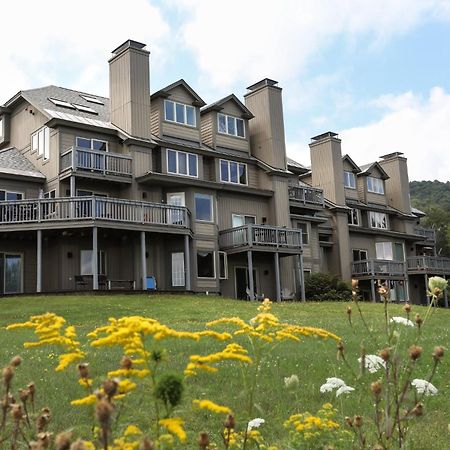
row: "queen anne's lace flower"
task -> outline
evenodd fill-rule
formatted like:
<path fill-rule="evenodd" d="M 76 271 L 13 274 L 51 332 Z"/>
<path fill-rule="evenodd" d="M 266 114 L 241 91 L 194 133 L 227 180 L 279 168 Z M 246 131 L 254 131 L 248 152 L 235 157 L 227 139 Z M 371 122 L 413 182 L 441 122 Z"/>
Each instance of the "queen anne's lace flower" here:
<path fill-rule="evenodd" d="M 348 393 L 353 391 L 356 390 L 352 387 L 345 385 L 337 389 L 336 393 L 336 397 L 337 397 L 344 393 Z"/>
<path fill-rule="evenodd" d="M 423 394 L 426 396 L 436 395 L 438 392 L 437 388 L 431 383 L 425 380 L 421 379 L 414 379 L 411 383 L 416 389 L 419 394 Z"/>
<path fill-rule="evenodd" d="M 332 378 L 327 378 L 327 380 L 325 384 L 324 384 L 320 387 L 320 391 L 321 393 L 330 392 L 334 390 L 335 389 L 337 389 L 336 394 L 337 398 L 341 394 L 350 392 L 354 390 L 354 388 L 347 386 L 345 382 L 341 379 L 336 377 L 330 377 Z"/>
<path fill-rule="evenodd" d="M 259 428 L 264 422 L 265 424 L 265 420 L 261 418 L 256 418 L 248 422 L 247 431 L 251 431 L 254 428 Z"/>
<path fill-rule="evenodd" d="M 287 389 L 294 388 L 298 387 L 299 383 L 299 379 L 297 375 L 294 374 L 289 377 L 285 377 L 284 380 L 285 386 Z"/>
<path fill-rule="evenodd" d="M 386 363 L 385 362 L 382 358 L 377 355 L 366 355 L 364 360 L 365 368 L 368 369 L 370 373 L 376 373 L 381 367 L 385 368 L 386 367 Z M 358 362 L 361 363 L 362 358 L 358 358 Z"/>
<path fill-rule="evenodd" d="M 414 323 L 410 320 L 403 317 L 395 316 L 396 317 L 392 317 L 390 320 L 391 323 L 397 323 L 402 324 L 406 326 L 414 327 Z"/>

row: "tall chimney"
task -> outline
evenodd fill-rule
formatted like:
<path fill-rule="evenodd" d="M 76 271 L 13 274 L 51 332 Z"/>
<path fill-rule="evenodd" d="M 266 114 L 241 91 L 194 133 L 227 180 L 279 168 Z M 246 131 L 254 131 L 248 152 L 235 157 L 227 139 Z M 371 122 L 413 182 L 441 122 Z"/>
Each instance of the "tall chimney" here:
<path fill-rule="evenodd" d="M 128 40 L 112 51 L 113 57 L 109 60 L 110 72 L 110 117 L 111 123 L 134 137 L 150 139 L 150 86 L 149 63 L 149 52 L 143 48 L 146 45 L 132 40 Z"/>
<path fill-rule="evenodd" d="M 251 150 L 253 155 L 273 167 L 279 169 L 286 170 L 286 154 L 282 98 L 282 89 L 277 86 L 278 82 L 266 78 L 259 82 L 248 87 L 249 92 L 244 97 L 247 108 L 254 114 L 254 118 L 249 121 L 249 127 Z"/>

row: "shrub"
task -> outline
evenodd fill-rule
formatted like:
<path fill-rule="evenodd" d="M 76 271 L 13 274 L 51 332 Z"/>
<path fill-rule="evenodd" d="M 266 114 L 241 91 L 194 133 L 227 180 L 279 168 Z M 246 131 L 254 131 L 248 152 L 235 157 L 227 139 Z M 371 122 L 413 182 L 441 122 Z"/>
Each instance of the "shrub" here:
<path fill-rule="evenodd" d="M 350 284 L 338 279 L 338 278 L 327 273 L 313 273 L 305 279 L 305 295 L 308 300 L 321 301 L 329 300 L 332 301 L 349 301 L 352 297 L 352 292 Z"/>

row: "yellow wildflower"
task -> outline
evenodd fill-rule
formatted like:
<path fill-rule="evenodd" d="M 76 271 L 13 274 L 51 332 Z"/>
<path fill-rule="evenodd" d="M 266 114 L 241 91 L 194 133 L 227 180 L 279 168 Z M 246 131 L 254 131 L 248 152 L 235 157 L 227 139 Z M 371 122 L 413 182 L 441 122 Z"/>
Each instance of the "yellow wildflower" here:
<path fill-rule="evenodd" d="M 77 406 L 84 405 L 90 405 L 95 404 L 97 400 L 97 396 L 93 394 L 92 394 L 85 397 L 71 401 L 71 405 Z"/>
<path fill-rule="evenodd" d="M 222 414 L 232 414 L 232 413 L 231 409 L 225 406 L 222 406 L 215 403 L 209 400 L 204 399 L 206 400 L 193 400 L 193 404 L 199 408 L 201 409 L 205 409 L 215 413 Z"/>
<path fill-rule="evenodd" d="M 181 418 L 177 417 L 172 417 L 174 418 L 168 418 L 159 420 L 159 424 L 163 426 L 172 434 L 177 436 L 180 441 L 184 443 L 186 440 L 186 433 L 183 427 L 184 423 L 184 422 Z"/>
<path fill-rule="evenodd" d="M 128 425 L 128 426 L 124 432 L 124 436 L 137 435 L 142 435 L 143 433 L 137 426 L 133 425 Z"/>
<path fill-rule="evenodd" d="M 111 378 L 118 377 L 122 376 L 127 377 L 135 376 L 139 378 L 144 378 L 150 374 L 150 370 L 146 369 L 136 369 L 130 368 L 132 369 L 120 369 L 113 371 L 108 372 L 108 377 Z"/>
<path fill-rule="evenodd" d="M 92 386 L 93 380 L 89 378 L 80 378 L 78 381 L 79 384 L 84 387 L 88 388 Z"/>

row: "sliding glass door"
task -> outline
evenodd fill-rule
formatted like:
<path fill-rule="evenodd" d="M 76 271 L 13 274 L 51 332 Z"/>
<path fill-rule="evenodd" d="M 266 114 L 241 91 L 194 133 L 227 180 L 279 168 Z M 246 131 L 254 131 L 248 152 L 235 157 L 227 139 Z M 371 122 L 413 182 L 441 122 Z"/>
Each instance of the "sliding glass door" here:
<path fill-rule="evenodd" d="M 23 269 L 22 256 L 18 254 L 14 254 L 0 253 L 0 294 L 6 294 L 21 293 L 23 290 L 22 285 Z"/>

